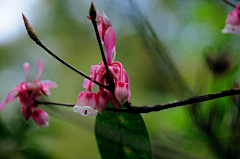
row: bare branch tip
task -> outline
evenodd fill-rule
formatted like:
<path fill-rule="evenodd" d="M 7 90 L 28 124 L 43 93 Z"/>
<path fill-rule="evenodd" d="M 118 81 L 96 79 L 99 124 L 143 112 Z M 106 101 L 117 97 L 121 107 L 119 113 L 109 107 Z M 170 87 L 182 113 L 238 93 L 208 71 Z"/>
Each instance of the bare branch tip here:
<path fill-rule="evenodd" d="M 93 1 L 91 1 L 91 4 L 89 10 L 89 14 L 92 21 L 94 21 L 95 20 L 97 15 L 95 7 L 93 3 Z"/>
<path fill-rule="evenodd" d="M 22 13 L 23 20 L 25 25 L 25 27 L 31 39 L 36 42 L 37 41 L 39 41 L 38 37 L 36 32 L 32 27 L 25 15 Z"/>

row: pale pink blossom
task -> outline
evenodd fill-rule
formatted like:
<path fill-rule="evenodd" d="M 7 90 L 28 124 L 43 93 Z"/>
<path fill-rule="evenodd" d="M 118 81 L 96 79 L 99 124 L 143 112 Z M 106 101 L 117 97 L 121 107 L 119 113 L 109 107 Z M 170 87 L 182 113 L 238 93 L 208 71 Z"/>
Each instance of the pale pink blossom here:
<path fill-rule="evenodd" d="M 96 93 L 97 97 L 97 101 L 96 108 L 101 115 L 106 108 L 109 101 L 109 96 L 110 92 L 108 91 L 100 91 Z"/>
<path fill-rule="evenodd" d="M 80 93 L 78 97 L 77 103 L 78 104 L 74 106 L 73 109 L 74 112 L 84 116 L 95 116 L 99 113 L 98 112 L 95 108 L 96 108 L 97 100 L 96 93 L 93 93 L 89 91 L 84 91 L 80 92 Z"/>
<path fill-rule="evenodd" d="M 128 84 L 122 81 L 119 81 L 115 83 L 115 88 L 114 92 L 115 96 L 117 99 L 121 104 L 122 105 L 128 100 L 129 96 L 129 88 Z"/>
<path fill-rule="evenodd" d="M 31 115 L 35 122 L 35 123 L 41 127 L 48 127 L 49 125 L 49 116 L 44 110 L 40 109 L 36 109 L 32 114 L 33 115 Z"/>
<path fill-rule="evenodd" d="M 36 80 L 29 82 L 28 79 L 28 69 L 29 65 L 28 63 L 24 63 L 23 67 L 25 71 L 26 79 L 26 81 L 19 84 L 7 93 L 6 97 L 1 101 L 0 106 L 0 110 L 2 110 L 6 105 L 8 103 L 18 98 L 20 103 L 22 107 L 21 109 L 21 113 L 23 117 L 26 121 L 28 121 L 38 106 L 35 101 L 39 99 L 42 95 L 49 96 L 51 94 L 49 89 L 57 87 L 57 84 L 54 82 L 49 80 L 41 81 L 39 80 L 41 76 L 43 69 L 42 61 L 40 58 L 38 64 L 39 72 L 36 79 Z"/>
<path fill-rule="evenodd" d="M 227 34 L 225 33 L 240 34 L 240 9 L 239 11 L 240 7 L 240 2 L 239 2 L 236 7 L 235 10 L 231 11 L 230 12 L 227 17 L 226 20 L 224 30 L 223 28 L 221 32 Z"/>

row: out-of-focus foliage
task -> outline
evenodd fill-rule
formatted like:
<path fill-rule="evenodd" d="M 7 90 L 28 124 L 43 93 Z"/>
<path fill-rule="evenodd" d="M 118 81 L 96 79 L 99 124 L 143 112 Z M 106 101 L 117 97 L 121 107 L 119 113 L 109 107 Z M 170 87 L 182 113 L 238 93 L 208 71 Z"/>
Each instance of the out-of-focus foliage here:
<path fill-rule="evenodd" d="M 131 102 L 137 105 L 148 105 L 168 102 L 200 94 L 211 93 L 236 86 L 239 82 L 239 72 L 236 66 L 239 62 L 239 35 L 225 35 L 220 32 L 224 26 L 227 13 L 234 8 L 219 0 L 212 1 L 206 0 L 163 0 L 133 1 L 125 0 L 119 1 L 99 0 L 93 2 L 98 9 L 103 8 L 111 21 L 116 33 L 116 47 L 117 55 L 115 60 L 121 61 L 130 78 L 132 95 Z M 232 158 L 239 157 L 239 97 L 227 97 L 191 106 L 186 106 L 143 115 L 151 137 L 154 158 Z M 52 106 L 40 106 L 51 115 L 49 128 L 45 129 L 38 128 L 31 120 L 25 124 L 20 115 L 20 107 L 17 102 L 9 103 L 0 113 L 1 119 L 1 135 L 0 139 L 1 147 L 0 156 L 7 158 L 35 158 L 34 155 L 44 158 L 100 158 L 94 134 L 94 118 L 80 116 L 72 112 L 72 108 Z M 67 1 L 59 0 L 52 1 L 42 0 L 31 12 L 25 13 L 43 43 L 68 62 L 88 74 L 91 65 L 102 61 L 91 23 L 87 18 L 90 1 L 72 0 Z M 43 59 L 44 72 L 41 79 L 51 79 L 59 85 L 58 89 L 53 89 L 51 97 L 44 100 L 72 103 L 76 103 L 78 94 L 82 89 L 81 85 L 83 78 L 59 63 L 31 41 L 22 24 L 17 40 L 6 43 L 0 45 L 0 100 L 4 97 L 7 91 L 24 79 L 24 73 L 22 65 L 26 61 L 32 64 L 29 75 L 34 79 L 37 73 L 36 63 L 39 57 Z M 227 69 L 221 74 L 213 72 L 212 67 L 208 68 L 213 58 L 219 57 L 230 57 L 229 69 Z M 8 10 L 5 15 L 12 14 L 12 10 Z M 231 0 L 236 5 L 238 1 Z M 15 4 L 9 4 L 13 9 Z M 213 51 L 206 49 L 211 47 Z"/>

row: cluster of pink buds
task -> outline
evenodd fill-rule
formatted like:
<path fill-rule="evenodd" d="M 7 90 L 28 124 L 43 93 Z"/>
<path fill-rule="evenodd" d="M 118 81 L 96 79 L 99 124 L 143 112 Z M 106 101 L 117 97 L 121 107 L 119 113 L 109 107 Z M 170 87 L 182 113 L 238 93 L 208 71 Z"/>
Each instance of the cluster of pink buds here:
<path fill-rule="evenodd" d="M 222 33 L 225 33 L 240 34 L 240 1 L 235 8 L 235 10 L 231 11 L 228 15 L 226 21 L 226 23 L 224 29 L 222 29 Z"/>
<path fill-rule="evenodd" d="M 90 71 L 90 76 L 93 80 L 85 79 L 83 83 L 83 88 L 86 88 L 86 91 L 81 91 L 78 97 L 77 104 L 73 107 L 73 111 L 82 115 L 90 116 L 99 114 L 98 112 L 102 114 L 104 110 L 105 110 L 110 100 L 115 108 L 119 108 L 126 102 L 130 100 L 131 95 L 129 83 L 130 83 L 128 76 L 125 70 L 120 62 L 114 61 L 116 55 L 115 42 L 116 38 L 115 37 L 115 32 L 112 27 L 111 23 L 106 15 L 102 9 L 103 17 L 97 10 L 97 17 L 96 15 L 97 23 L 97 27 L 99 34 L 101 42 L 104 45 L 106 53 L 105 58 L 107 64 L 108 70 L 106 70 L 105 66 L 103 61 L 97 65 L 92 65 Z M 96 93 L 91 92 L 91 88 L 95 83 L 92 81 L 96 81 L 106 86 L 108 86 L 111 81 L 115 85 L 113 93 L 100 86 L 99 87 L 99 91 Z M 109 70 L 110 77 L 109 78 L 108 71 Z M 91 20 L 91 17 L 87 17 Z"/>
<path fill-rule="evenodd" d="M 35 81 L 29 82 L 28 79 L 28 71 L 29 63 L 24 63 L 23 65 L 25 72 L 26 78 L 26 82 L 22 82 L 9 91 L 6 96 L 0 104 L 0 110 L 2 110 L 6 105 L 8 103 L 18 98 L 21 105 L 22 106 L 21 111 L 23 118 L 27 121 L 32 117 L 36 123 L 37 124 L 42 127 L 48 127 L 49 123 L 49 116 L 46 112 L 41 109 L 37 109 L 38 105 L 36 102 L 42 95 L 42 94 L 46 96 L 50 96 L 50 88 L 54 88 L 57 87 L 56 83 L 49 80 L 41 81 L 38 80 L 40 79 L 43 69 L 42 59 L 39 59 L 38 68 L 39 68 L 39 72 L 37 77 Z"/>

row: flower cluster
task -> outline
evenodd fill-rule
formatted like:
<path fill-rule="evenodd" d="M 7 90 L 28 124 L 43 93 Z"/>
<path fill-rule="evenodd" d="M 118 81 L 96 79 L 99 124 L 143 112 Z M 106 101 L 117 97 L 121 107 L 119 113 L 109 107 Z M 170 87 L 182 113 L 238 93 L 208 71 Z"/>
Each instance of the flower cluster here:
<path fill-rule="evenodd" d="M 81 91 L 78 97 L 77 104 L 73 107 L 73 111 L 79 114 L 87 116 L 97 115 L 98 112 L 102 114 L 110 100 L 115 108 L 120 108 L 125 102 L 130 100 L 131 95 L 129 83 L 130 83 L 128 76 L 125 70 L 120 62 L 114 61 L 116 55 L 115 42 L 115 32 L 112 26 L 110 21 L 102 9 L 103 16 L 97 10 L 97 23 L 98 31 L 100 36 L 101 42 L 104 45 L 106 53 L 105 57 L 110 74 L 110 79 L 108 76 L 104 63 L 102 62 L 97 65 L 92 65 L 90 69 L 90 76 L 92 80 L 85 79 L 83 83 L 83 88 L 86 88 L 86 91 Z M 96 93 L 91 92 L 91 88 L 94 84 L 93 81 L 96 81 L 104 85 L 108 86 L 110 81 L 114 82 L 115 86 L 114 92 L 111 93 L 110 91 L 103 88 L 103 87 L 99 86 L 99 91 Z"/>
<path fill-rule="evenodd" d="M 46 112 L 41 109 L 37 109 L 38 105 L 36 102 L 42 95 L 42 94 L 46 96 L 50 96 L 50 88 L 54 88 L 58 86 L 55 82 L 48 80 L 43 81 L 39 81 L 40 78 L 43 70 L 43 66 L 42 61 L 43 60 L 39 59 L 38 68 L 39 68 L 39 72 L 37 77 L 35 81 L 29 82 L 28 79 L 28 71 L 29 63 L 25 63 L 24 62 L 23 67 L 25 71 L 26 78 L 26 82 L 24 81 L 19 84 L 9 91 L 6 96 L 2 101 L 0 104 L 0 110 L 2 110 L 6 105 L 8 103 L 18 98 L 21 105 L 22 106 L 21 111 L 23 118 L 27 121 L 32 117 L 36 123 L 37 124 L 42 127 L 47 127 L 49 124 L 49 116 Z"/>
<path fill-rule="evenodd" d="M 92 20 L 100 47 L 103 59 L 103 61 L 97 65 L 92 65 L 90 69 L 90 76 L 88 76 L 71 66 L 55 54 L 42 44 L 34 30 L 25 16 L 23 14 L 23 19 L 28 33 L 31 39 L 34 41 L 46 51 L 58 60 L 73 70 L 86 78 L 83 82 L 83 87 L 87 90 L 80 92 L 76 104 L 73 108 L 73 111 L 84 116 L 96 116 L 99 111 L 102 115 L 110 100 L 115 108 L 120 108 L 125 103 L 130 100 L 131 95 L 128 75 L 120 62 L 114 61 L 116 54 L 115 43 L 116 39 L 114 30 L 109 19 L 103 11 L 103 17 L 98 11 L 96 12 L 93 3 L 90 8 L 91 12 L 89 19 Z M 47 127 L 49 124 L 49 115 L 43 110 L 38 108 L 39 100 L 42 95 L 50 96 L 50 88 L 54 88 L 57 87 L 56 83 L 49 80 L 41 81 L 39 80 L 43 70 L 42 60 L 40 58 L 38 65 L 39 71 L 36 80 L 29 82 L 28 77 L 28 71 L 29 65 L 28 63 L 24 63 L 23 67 L 25 71 L 26 81 L 22 82 L 9 91 L 0 104 L 0 111 L 10 102 L 18 98 L 21 105 L 21 113 L 24 119 L 27 121 L 32 117 L 37 124 L 42 127 Z M 96 82 L 99 86 L 99 91 L 96 93 L 92 93 L 91 88 Z M 62 105 L 62 104 L 50 102 L 48 104 Z M 102 44 L 105 48 L 106 54 L 103 53 Z M 95 19 L 97 19 L 97 24 L 95 20 Z"/>
<path fill-rule="evenodd" d="M 228 14 L 225 24 L 226 22 L 224 29 L 222 29 L 222 33 L 225 33 L 240 34 L 240 1 L 235 8 L 236 9 L 232 11 Z"/>

